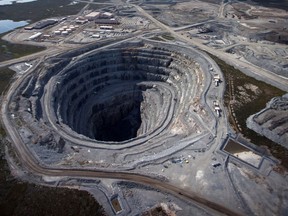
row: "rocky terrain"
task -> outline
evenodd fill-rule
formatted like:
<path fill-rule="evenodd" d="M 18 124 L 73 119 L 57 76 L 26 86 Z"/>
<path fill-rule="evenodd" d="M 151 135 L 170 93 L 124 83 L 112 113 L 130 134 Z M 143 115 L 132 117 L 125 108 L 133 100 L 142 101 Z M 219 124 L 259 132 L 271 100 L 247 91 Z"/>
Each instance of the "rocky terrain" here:
<path fill-rule="evenodd" d="M 87 191 L 72 190 L 67 188 L 53 188 L 29 183 L 18 179 L 14 177 L 15 173 L 9 169 L 9 167 L 5 157 L 5 149 L 7 145 L 10 145 L 6 139 L 5 134 L 1 126 L 0 127 L 0 195 L 0 211 L 2 216 L 14 216 L 27 215 L 34 216 L 41 215 L 45 216 L 52 215 L 56 216 L 67 215 L 75 216 L 80 215 L 95 215 L 95 213 L 100 216 L 107 216 L 103 209 Z"/>
<path fill-rule="evenodd" d="M 203 83 L 210 81 L 204 79 L 205 74 L 200 73 L 201 69 L 198 62 L 206 62 L 194 53 L 186 50 L 182 50 L 191 56 L 181 54 L 181 49 L 171 46 L 159 45 L 154 42 L 136 41 L 122 44 L 115 47 L 103 50 L 90 52 L 71 59 L 67 58 L 50 59 L 50 67 L 42 67 L 38 71 L 39 76 L 28 76 L 22 84 L 17 96 L 10 106 L 11 112 L 20 118 L 23 123 L 19 123 L 19 130 L 25 143 L 33 148 L 36 154 L 45 161 L 58 161 L 66 157 L 61 154 L 67 155 L 72 152 L 80 152 L 74 138 L 79 138 L 80 143 L 89 147 L 96 147 L 112 150 L 98 157 L 105 161 L 112 160 L 122 165 L 124 155 L 117 157 L 113 150 L 143 144 L 143 149 L 152 148 L 152 138 L 157 136 L 160 141 L 159 132 L 164 138 L 174 136 L 184 137 L 195 133 L 199 135 L 206 130 L 197 121 L 183 117 L 193 105 L 195 111 L 199 110 L 199 115 L 209 117 L 213 113 L 205 111 L 204 106 L 199 103 L 200 95 L 203 90 Z M 70 134 L 71 138 L 60 139 L 59 134 L 51 128 L 56 127 L 64 133 Z M 147 155 L 141 152 L 134 155 Z M 86 154 L 83 158 L 89 161 Z M 173 147 L 168 144 L 165 148 Z M 47 151 L 42 150 L 46 145 Z M 59 154 L 52 154 L 56 150 Z M 194 90 L 199 86 L 198 91 Z M 51 127 L 51 123 L 56 125 Z"/>
<path fill-rule="evenodd" d="M 251 129 L 260 134 L 287 148 L 288 148 L 288 117 L 287 113 L 288 107 L 288 94 L 286 94 L 281 97 L 274 98 L 267 104 L 266 108 L 262 110 L 254 115 L 250 116 L 247 120 L 247 126 Z"/>
<path fill-rule="evenodd" d="M 247 117 L 263 108 L 270 98 L 284 94 L 281 90 L 287 90 L 287 55 L 286 36 L 287 12 L 283 10 L 273 10 L 257 6 L 248 2 L 208 0 L 202 1 L 168 1 L 139 0 L 123 2 L 119 0 L 105 2 L 91 1 L 76 15 L 58 18 L 58 25 L 40 30 L 36 39 L 32 30 L 20 29 L 5 36 L 8 41 L 49 46 L 47 50 L 29 57 L 3 62 L 1 66 L 12 66 L 18 77 L 3 97 L 1 111 L 3 125 L 11 141 L 10 151 L 18 156 L 6 154 L 14 174 L 29 181 L 54 187 L 71 187 L 86 190 L 93 194 L 109 215 L 175 215 L 213 215 L 217 212 L 229 215 L 283 215 L 288 205 L 286 192 L 287 184 L 287 174 L 281 164 L 285 166 L 288 152 L 285 148 L 245 127 Z M 271 101 L 265 111 L 257 113 L 251 120 L 264 133 L 277 142 L 287 142 L 287 95 Z M 99 26 L 92 20 L 81 19 L 104 3 L 111 6 L 102 8 L 101 13 L 111 13 L 112 20 L 107 23 L 120 22 L 112 26 Z M 58 28 L 74 27 L 68 35 L 58 34 Z M 28 188 L 32 195 L 39 190 Z M 24 164 L 16 164 L 17 159 Z M 228 143 L 231 151 L 226 150 Z M 82 209 L 78 214 L 83 215 Z"/>

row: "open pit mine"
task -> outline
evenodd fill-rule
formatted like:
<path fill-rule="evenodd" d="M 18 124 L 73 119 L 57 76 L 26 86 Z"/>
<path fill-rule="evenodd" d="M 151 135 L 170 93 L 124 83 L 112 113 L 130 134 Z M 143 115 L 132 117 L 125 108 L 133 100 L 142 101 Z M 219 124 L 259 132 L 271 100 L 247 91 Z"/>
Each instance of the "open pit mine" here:
<path fill-rule="evenodd" d="M 276 161 L 262 154 L 254 147 L 243 147 L 239 140 L 235 142 L 233 132 L 229 126 L 223 105 L 224 79 L 221 71 L 215 62 L 207 55 L 193 48 L 188 48 L 180 44 L 135 38 L 111 43 L 99 43 L 53 56 L 44 56 L 27 72 L 21 75 L 11 85 L 2 103 L 2 120 L 17 156 L 21 159 L 26 180 L 51 186 L 76 187 L 90 191 L 111 215 L 135 215 L 163 200 L 167 200 L 181 206 L 187 206 L 183 200 L 193 203 L 189 211 L 193 209 L 203 215 L 203 211 L 196 206 L 202 206 L 214 215 L 215 211 L 230 215 L 248 215 L 252 212 L 263 211 L 246 201 L 268 189 L 264 187 L 256 193 L 252 190 L 254 186 L 241 172 L 234 172 L 238 167 L 252 170 L 263 175 L 271 172 Z M 287 186 L 283 178 L 266 178 L 279 183 L 279 191 Z M 276 199 L 273 194 L 267 193 L 259 202 L 269 205 L 271 198 Z M 231 198 L 230 194 L 237 194 L 241 188 L 246 188 L 247 199 L 239 195 Z M 117 201 L 119 208 L 110 208 Z M 183 215 L 189 215 L 188 210 L 183 210 Z M 232 148 L 242 149 L 240 153 Z M 110 200 L 111 206 L 104 200 Z"/>
<path fill-rule="evenodd" d="M 18 120 L 16 126 L 24 143 L 36 154 L 38 159 L 53 164 L 66 158 L 67 154 L 74 151 L 79 152 L 79 148 L 91 148 L 90 152 L 96 149 L 103 149 L 96 154 L 100 165 L 123 167 L 123 165 L 139 159 L 138 156 L 144 156 L 143 152 L 153 148 L 153 158 L 149 156 L 151 160 L 170 154 L 175 150 L 179 150 L 178 141 L 186 137 L 196 138 L 204 135 L 208 132 L 199 120 L 195 121 L 187 114 L 189 110 L 195 114 L 199 110 L 198 115 L 206 117 L 206 121 L 215 115 L 211 110 L 205 112 L 204 105 L 200 103 L 203 91 L 207 91 L 210 84 L 204 86 L 204 82 L 211 83 L 212 74 L 205 74 L 199 64 L 206 66 L 206 72 L 210 72 L 207 68 L 212 65 L 196 51 L 169 44 L 162 44 L 149 41 L 132 41 L 121 43 L 108 48 L 103 48 L 92 50 L 86 53 L 72 56 L 68 54 L 47 59 L 45 63 L 41 63 L 34 72 L 26 75 L 13 95 L 9 108 L 13 118 Z M 135 155 L 129 160 L 125 160 L 128 153 Z M 87 156 L 84 164 L 88 165 L 91 158 Z M 46 147 L 47 151 L 40 150 Z M 168 143 L 162 146 L 163 142 Z"/>
<path fill-rule="evenodd" d="M 8 41 L 2 48 L 5 59 L 14 57 L 7 43 L 45 46 L 46 50 L 22 57 L 1 62 L 0 66 L 6 74 L 6 69 L 17 72 L 0 98 L 1 108 L 0 118 L 1 122 L 0 134 L 6 132 L 5 145 L 6 157 L 13 176 L 28 182 L 57 188 L 64 187 L 89 191 L 109 215 L 125 216 L 134 215 L 153 215 L 150 211 L 160 215 L 159 208 L 169 215 L 269 215 L 288 215 L 288 186 L 287 162 L 288 116 L 288 95 L 282 92 L 287 92 L 288 62 L 288 49 L 284 44 L 287 38 L 287 11 L 262 7 L 251 2 L 227 1 L 162 1 L 144 0 L 124 1 L 114 0 L 110 1 L 71 1 L 66 7 L 83 7 L 77 14 L 46 19 L 9 33 L 2 38 Z M 86 209 L 86 201 L 82 204 Z"/>

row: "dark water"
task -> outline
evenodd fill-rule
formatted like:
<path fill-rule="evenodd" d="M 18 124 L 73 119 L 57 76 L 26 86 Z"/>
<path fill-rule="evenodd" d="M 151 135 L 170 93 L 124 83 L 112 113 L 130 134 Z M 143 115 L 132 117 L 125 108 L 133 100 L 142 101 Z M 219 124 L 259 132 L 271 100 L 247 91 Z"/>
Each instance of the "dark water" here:
<path fill-rule="evenodd" d="M 247 152 L 251 151 L 251 150 L 240 144 L 235 142 L 236 141 L 230 140 L 229 141 L 225 147 L 224 150 L 230 153 L 231 154 L 239 153 L 243 152 Z"/>

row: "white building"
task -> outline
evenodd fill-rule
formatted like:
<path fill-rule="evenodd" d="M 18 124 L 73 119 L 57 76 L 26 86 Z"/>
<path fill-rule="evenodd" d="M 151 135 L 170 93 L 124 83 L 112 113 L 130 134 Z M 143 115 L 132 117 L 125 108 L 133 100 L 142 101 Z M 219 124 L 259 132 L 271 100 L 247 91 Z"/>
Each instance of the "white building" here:
<path fill-rule="evenodd" d="M 37 38 L 43 34 L 39 32 L 37 33 L 36 33 L 29 37 L 29 40 L 33 40 Z"/>
<path fill-rule="evenodd" d="M 88 14 L 84 17 L 90 21 L 92 21 L 96 19 L 100 16 L 100 12 L 92 12 Z"/>
<path fill-rule="evenodd" d="M 111 30 L 115 29 L 111 26 L 107 25 L 104 25 L 100 26 L 100 29 L 105 30 Z"/>
<path fill-rule="evenodd" d="M 112 18 L 113 16 L 113 14 L 109 12 L 105 12 L 101 14 L 101 18 Z"/>

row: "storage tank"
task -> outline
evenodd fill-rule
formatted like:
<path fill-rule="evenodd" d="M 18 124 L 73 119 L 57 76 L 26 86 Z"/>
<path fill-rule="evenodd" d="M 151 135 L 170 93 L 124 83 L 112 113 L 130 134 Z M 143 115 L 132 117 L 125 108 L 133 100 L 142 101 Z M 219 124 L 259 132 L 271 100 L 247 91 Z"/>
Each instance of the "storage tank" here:
<path fill-rule="evenodd" d="M 62 31 L 62 35 L 68 35 L 68 31 Z"/>

